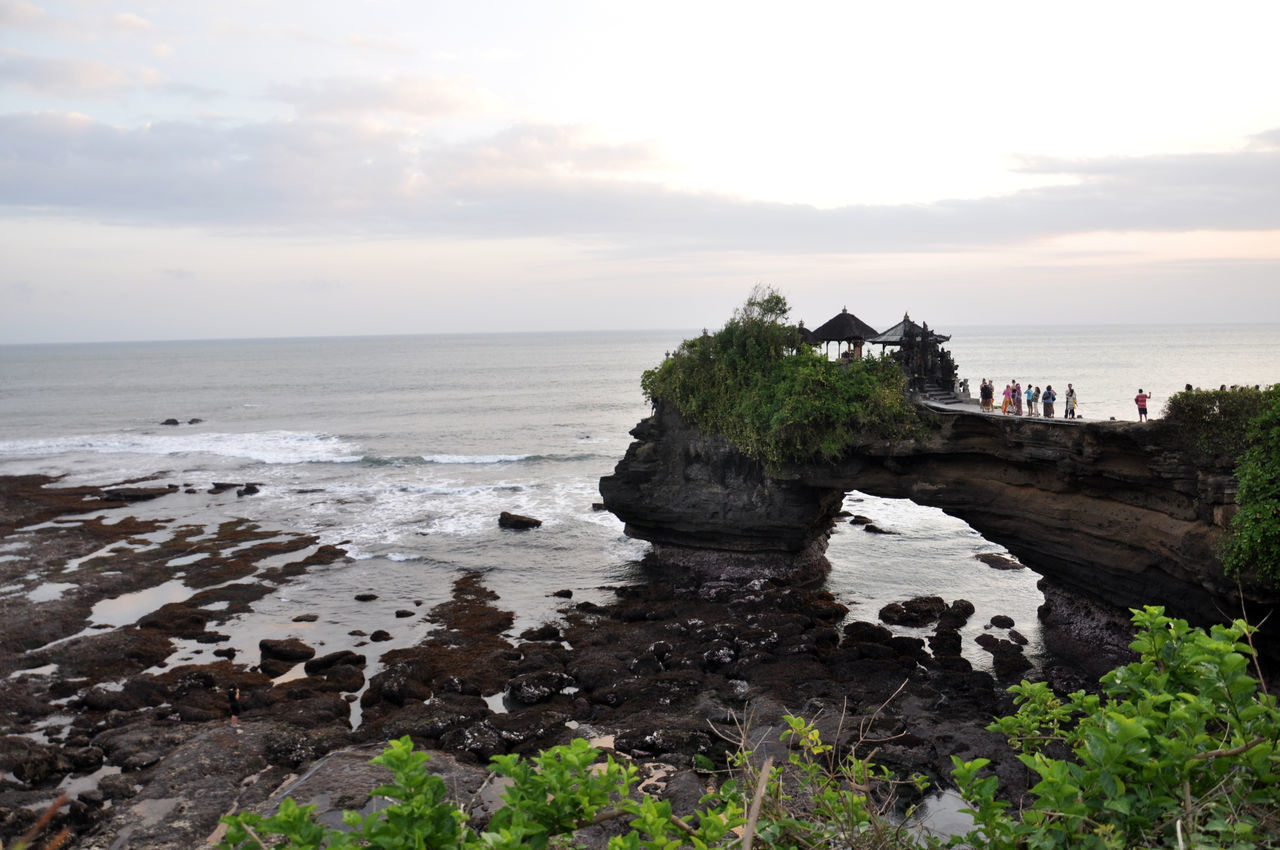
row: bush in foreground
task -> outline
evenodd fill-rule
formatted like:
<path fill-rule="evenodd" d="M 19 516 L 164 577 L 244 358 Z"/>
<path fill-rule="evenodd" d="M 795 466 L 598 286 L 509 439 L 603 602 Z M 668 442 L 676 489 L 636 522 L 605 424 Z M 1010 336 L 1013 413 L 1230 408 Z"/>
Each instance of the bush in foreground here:
<path fill-rule="evenodd" d="M 1280 710 L 1250 672 L 1252 628 L 1241 621 L 1204 632 L 1151 607 L 1135 612 L 1139 660 L 1102 677 L 1103 694 L 1076 693 L 1061 699 L 1042 683 L 1014 686 L 1018 710 L 988 727 L 1006 735 L 1024 763 L 1040 778 L 1031 807 L 1017 814 L 1000 798 L 997 778 L 982 775 L 988 759 L 954 760 L 956 778 L 975 826 L 968 834 L 940 838 L 909 830 L 892 802 L 901 783 L 854 751 L 838 754 L 807 721 L 790 716 L 784 738 L 792 746 L 787 765 L 753 767 L 747 752 L 731 764 L 731 774 L 690 818 L 675 817 L 667 802 L 633 794 L 635 769 L 601 755 L 581 739 L 527 760 L 512 755 L 494 758 L 493 771 L 512 780 L 503 807 L 481 832 L 469 827 L 465 813 L 447 797 L 444 781 L 425 772 L 426 755 L 414 752 L 408 737 L 394 742 L 374 761 L 393 771 L 394 783 L 374 790 L 393 804 L 367 816 L 346 812 L 347 833 L 317 825 L 309 808 L 287 799 L 272 818 L 248 813 L 229 817 L 224 850 L 340 848 L 447 848 L 461 850 L 574 847 L 573 831 L 610 818 L 626 818 L 630 831 L 609 841 L 614 850 L 724 847 L 977 848 L 1272 847 L 1280 843 Z"/>

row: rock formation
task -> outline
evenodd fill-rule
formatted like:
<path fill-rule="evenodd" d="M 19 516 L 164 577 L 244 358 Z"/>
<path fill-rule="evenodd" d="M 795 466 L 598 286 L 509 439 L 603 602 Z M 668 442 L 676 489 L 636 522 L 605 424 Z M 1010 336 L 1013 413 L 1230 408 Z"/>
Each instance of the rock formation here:
<path fill-rule="evenodd" d="M 611 476 L 600 479 L 604 506 L 625 522 L 627 535 L 652 542 L 657 561 L 724 576 L 768 574 L 810 579 L 826 572 L 824 554 L 833 516 L 841 509 L 844 488 L 813 485 L 797 477 L 787 478 L 770 476 L 762 464 L 741 454 L 728 440 L 704 434 L 684 422 L 674 411 L 662 406 L 656 415 L 639 423 L 631 433 L 637 438 Z"/>
<path fill-rule="evenodd" d="M 681 564 L 754 563 L 762 572 L 793 577 L 813 575 L 845 493 L 854 489 L 875 495 L 910 499 L 960 518 L 1052 582 L 1121 608 L 1160 603 L 1173 613 L 1203 624 L 1241 615 L 1243 603 L 1254 623 L 1280 600 L 1276 588 L 1257 583 L 1240 588 L 1223 574 L 1215 545 L 1233 511 L 1236 483 L 1229 464 L 1209 461 L 1187 446 L 1176 424 L 1048 421 L 948 411 L 932 411 L 929 434 L 917 440 L 874 442 L 852 451 L 835 463 L 796 465 L 772 469 L 739 453 L 729 442 L 702 434 L 666 405 L 631 431 L 636 438 L 613 474 L 600 480 L 605 506 L 625 522 L 627 534 L 654 543 L 653 559 Z"/>

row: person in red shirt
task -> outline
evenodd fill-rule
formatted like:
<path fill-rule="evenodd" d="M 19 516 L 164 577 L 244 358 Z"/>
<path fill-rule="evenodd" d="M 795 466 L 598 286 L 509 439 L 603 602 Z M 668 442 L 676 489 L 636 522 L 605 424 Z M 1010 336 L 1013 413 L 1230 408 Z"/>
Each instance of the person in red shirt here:
<path fill-rule="evenodd" d="M 1151 396 L 1150 394 L 1146 394 L 1144 390 L 1140 388 L 1134 400 L 1138 410 L 1139 421 L 1147 421 L 1147 403 Z"/>

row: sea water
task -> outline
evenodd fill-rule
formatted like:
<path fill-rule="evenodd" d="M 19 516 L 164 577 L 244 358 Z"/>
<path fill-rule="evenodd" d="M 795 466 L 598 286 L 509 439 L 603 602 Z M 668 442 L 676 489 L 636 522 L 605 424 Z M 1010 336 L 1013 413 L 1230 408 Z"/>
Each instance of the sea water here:
<path fill-rule="evenodd" d="M 570 589 L 574 601 L 608 599 L 611 586 L 642 579 L 638 564 L 648 545 L 628 538 L 612 514 L 594 510 L 600 477 L 610 473 L 631 440 L 628 432 L 650 409 L 640 390 L 640 375 L 695 332 L 657 331 L 0 346 L 0 475 L 39 473 L 60 476 L 62 485 L 105 485 L 149 476 L 182 489 L 157 500 L 98 512 L 109 522 L 130 515 L 214 530 L 224 520 L 244 518 L 271 532 L 307 534 L 346 550 L 352 559 L 310 569 L 220 628 L 246 659 L 256 660 L 258 638 L 294 635 L 329 652 L 361 643 L 350 631 L 389 630 L 393 639 L 360 652 L 412 645 L 434 628 L 424 617 L 396 619 L 396 610 L 422 611 L 449 598 L 454 578 L 478 570 L 502 607 L 517 614 L 512 634 L 556 618 L 564 601 L 552 593 Z M 1155 395 L 1153 410 L 1182 385 L 1267 384 L 1280 379 L 1280 328 L 1272 326 L 1192 327 L 956 328 L 948 346 L 975 392 L 980 378 L 1076 388 L 1087 419 L 1135 419 L 1132 396 L 1140 386 Z M 986 656 L 971 640 L 996 613 L 1013 617 L 1035 657 L 1042 651 L 1034 614 L 1041 600 L 1033 571 L 994 571 L 973 557 L 1004 550 L 938 510 L 853 492 L 845 507 L 896 534 L 876 535 L 842 523 L 831 539 L 829 588 L 858 618 L 874 620 L 882 604 L 924 594 L 970 599 L 978 609 L 966 631 L 966 654 L 981 665 Z M 109 626 L 133 621 L 161 590 L 164 603 L 184 597 L 181 574 L 154 592 L 124 596 L 96 618 Z M 505 510 L 543 520 L 536 532 L 500 530 L 496 516 Z M 214 481 L 260 484 L 255 496 L 207 492 Z M 5 551 L 6 575 L 20 575 L 29 551 L 17 543 Z M 181 641 L 175 662 L 198 660 L 199 645 Z M 7 582 L 0 595 L 32 592 L 24 584 Z M 313 623 L 292 622 L 298 613 L 319 614 Z M 375 602 L 354 602 L 355 593 L 377 593 Z M 73 562 L 57 583 L 75 582 Z"/>

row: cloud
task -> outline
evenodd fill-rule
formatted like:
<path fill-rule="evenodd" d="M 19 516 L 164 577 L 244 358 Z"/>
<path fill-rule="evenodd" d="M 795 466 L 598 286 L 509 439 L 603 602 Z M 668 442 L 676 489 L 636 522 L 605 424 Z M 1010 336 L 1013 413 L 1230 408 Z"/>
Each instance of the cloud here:
<path fill-rule="evenodd" d="M 1073 181 L 990 198 L 946 200 L 930 204 L 823 209 L 676 191 L 642 178 L 657 156 L 644 146 L 603 144 L 574 127 L 522 125 L 476 140 L 444 145 L 406 130 L 361 122 L 340 122 L 314 117 L 228 126 L 216 123 L 171 122 L 121 129 L 80 116 L 47 113 L 0 115 L 0 205 L 15 213 L 43 212 L 134 223 L 195 225 L 283 233 L 329 233 L 501 238 L 540 236 L 592 241 L 635 252 L 695 250 L 851 253 L 961 249 L 1079 233 L 1111 231 L 1280 230 L 1280 206 L 1272 188 L 1280 183 L 1280 146 L 1253 144 L 1237 151 L 1123 158 L 1027 160 L 1023 167 L 1032 173 L 1068 177 Z"/>
<path fill-rule="evenodd" d="M 497 97 L 464 77 L 397 76 L 373 79 L 353 77 L 342 77 L 300 84 L 274 86 L 268 93 L 273 98 L 292 105 L 300 115 L 313 117 L 353 114 L 399 113 L 431 118 L 442 118 L 480 114 L 492 109 L 497 102 Z"/>
<path fill-rule="evenodd" d="M 418 52 L 411 45 L 400 42 L 357 34 L 352 34 L 347 37 L 347 45 L 358 50 L 399 55 L 410 55 Z"/>
<path fill-rule="evenodd" d="M 23 27 L 32 28 L 44 26 L 50 21 L 44 10 L 33 4 L 24 0 L 0 0 L 0 27 Z"/>
<path fill-rule="evenodd" d="M 4 51 L 0 56 L 0 85 L 12 85 L 38 94 L 65 97 L 114 97 L 131 87 L 131 82 L 127 75 L 118 69 L 100 62 L 89 60 L 39 57 L 17 51 Z"/>
<path fill-rule="evenodd" d="M 151 22 L 133 13 L 121 12 L 113 15 L 108 19 L 109 25 L 117 30 L 133 34 L 141 34 L 149 32 L 152 27 Z"/>

